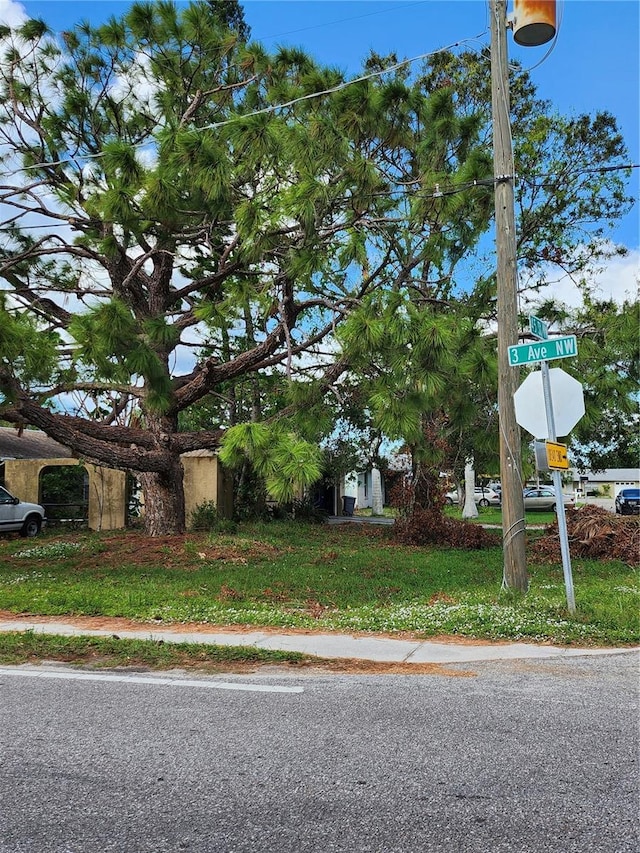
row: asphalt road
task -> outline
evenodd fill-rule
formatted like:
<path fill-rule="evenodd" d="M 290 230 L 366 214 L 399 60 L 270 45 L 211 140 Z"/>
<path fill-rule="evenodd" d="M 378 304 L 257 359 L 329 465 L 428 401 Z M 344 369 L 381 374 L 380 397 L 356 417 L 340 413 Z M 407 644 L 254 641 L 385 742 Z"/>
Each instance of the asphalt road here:
<path fill-rule="evenodd" d="M 176 674 L 116 674 L 116 680 L 77 679 L 65 668 L 0 669 L 0 853 L 163 853 L 169 851 L 232 853 L 401 853 L 523 851 L 534 853 L 637 853 L 639 805 L 638 656 L 632 653 L 614 656 L 533 661 L 507 661 L 453 666 L 456 676 L 346 676 L 269 674 L 250 676 L 198 678 Z"/>

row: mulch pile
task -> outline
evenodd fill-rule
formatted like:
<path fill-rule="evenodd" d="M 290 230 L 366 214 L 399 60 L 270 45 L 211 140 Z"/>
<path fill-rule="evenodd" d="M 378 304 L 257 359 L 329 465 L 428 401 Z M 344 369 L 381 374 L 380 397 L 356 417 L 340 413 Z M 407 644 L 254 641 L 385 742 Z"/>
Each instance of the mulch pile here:
<path fill-rule="evenodd" d="M 617 516 L 600 507 L 594 506 L 586 506 L 576 509 L 567 509 L 566 514 L 570 551 L 572 556 L 594 559 L 618 559 L 632 566 L 640 565 L 640 519 L 633 516 Z M 543 536 L 531 543 L 531 552 L 533 557 L 543 563 L 561 560 L 558 523 L 555 521 L 546 528 Z"/>

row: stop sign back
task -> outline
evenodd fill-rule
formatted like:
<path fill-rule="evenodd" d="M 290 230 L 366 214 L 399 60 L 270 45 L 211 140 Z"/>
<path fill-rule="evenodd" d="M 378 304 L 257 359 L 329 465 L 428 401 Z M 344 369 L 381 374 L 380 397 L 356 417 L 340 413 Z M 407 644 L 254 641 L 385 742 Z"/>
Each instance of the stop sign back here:
<path fill-rule="evenodd" d="M 550 368 L 549 375 L 556 436 L 566 436 L 585 413 L 583 388 L 580 382 L 560 368 Z M 527 376 L 514 395 L 514 404 L 517 423 L 537 438 L 542 439 L 550 438 L 547 423 L 541 371 L 534 371 Z"/>

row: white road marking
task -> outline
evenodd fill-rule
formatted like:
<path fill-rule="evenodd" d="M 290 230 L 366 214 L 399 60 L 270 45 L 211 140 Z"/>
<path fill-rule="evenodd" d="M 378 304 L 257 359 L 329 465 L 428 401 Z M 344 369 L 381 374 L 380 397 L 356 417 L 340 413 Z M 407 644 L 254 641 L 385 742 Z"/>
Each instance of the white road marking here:
<path fill-rule="evenodd" d="M 212 689 L 274 693 L 304 693 L 304 687 L 290 687 L 279 685 L 271 685 L 187 679 L 151 676 L 151 677 L 124 674 L 120 675 L 83 672 L 76 672 L 65 670 L 16 669 L 0 668 L 0 675 L 56 679 L 132 683 L 136 684 L 169 686 L 178 687 L 194 687 Z"/>

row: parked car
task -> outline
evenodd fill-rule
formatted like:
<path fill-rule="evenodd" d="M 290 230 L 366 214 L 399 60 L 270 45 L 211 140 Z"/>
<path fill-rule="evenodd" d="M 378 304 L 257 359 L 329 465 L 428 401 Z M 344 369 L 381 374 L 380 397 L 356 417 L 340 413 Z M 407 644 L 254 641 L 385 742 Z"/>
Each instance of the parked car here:
<path fill-rule="evenodd" d="M 525 510 L 536 510 L 555 511 L 556 507 L 556 498 L 554 488 L 549 486 L 537 488 L 527 487 L 523 489 L 524 507 Z M 502 501 L 500 492 L 496 498 L 490 500 L 490 505 L 496 507 L 501 507 Z M 575 503 L 573 497 L 563 494 L 563 501 L 565 506 L 571 506 Z"/>
<path fill-rule="evenodd" d="M 615 499 L 615 510 L 616 514 L 625 515 L 640 514 L 640 488 L 625 488 L 619 492 Z"/>
<path fill-rule="evenodd" d="M 486 487 L 477 487 L 474 491 L 474 502 L 480 506 L 486 507 L 495 501 L 499 502 L 499 497 L 497 493 Z M 445 498 L 447 504 L 451 505 L 459 502 L 457 489 L 446 493 Z"/>
<path fill-rule="evenodd" d="M 524 491 L 524 510 L 555 511 L 557 502 L 555 490 L 550 488 L 532 488 Z M 573 506 L 574 502 L 573 496 L 563 494 L 562 498 L 565 506 Z"/>
<path fill-rule="evenodd" d="M 40 505 L 21 501 L 10 493 L 4 488 L 0 486 L 0 533 L 18 532 L 23 536 L 30 537 L 37 536 L 45 522 L 45 509 Z"/>

